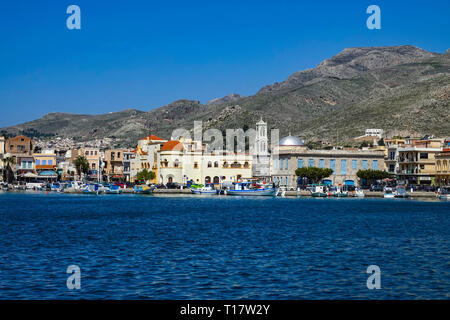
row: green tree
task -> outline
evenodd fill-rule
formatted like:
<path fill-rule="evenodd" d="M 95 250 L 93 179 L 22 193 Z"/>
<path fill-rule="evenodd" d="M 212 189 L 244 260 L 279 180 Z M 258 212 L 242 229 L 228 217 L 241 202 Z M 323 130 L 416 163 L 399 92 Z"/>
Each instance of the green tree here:
<path fill-rule="evenodd" d="M 328 168 L 309 167 L 306 167 L 302 168 L 297 168 L 295 172 L 298 177 L 305 177 L 312 181 L 316 183 L 332 175 L 333 171 L 332 169 Z"/>
<path fill-rule="evenodd" d="M 137 173 L 136 179 L 139 181 L 146 181 L 155 179 L 156 175 L 153 171 L 149 171 L 146 169 L 143 170 Z"/>
<path fill-rule="evenodd" d="M 385 179 L 391 177 L 391 173 L 390 175 L 388 172 L 380 170 L 373 170 L 369 169 L 367 170 L 359 170 L 357 173 L 358 178 L 363 179 L 365 179 L 371 183 L 377 180 Z"/>
<path fill-rule="evenodd" d="M 5 181 L 9 183 L 12 183 L 14 180 L 14 173 L 12 167 L 16 162 L 16 159 L 12 157 L 6 157 L 2 159 L 2 160 L 4 168 L 3 173 L 3 181 Z"/>
<path fill-rule="evenodd" d="M 385 143 L 383 138 L 379 139 L 381 140 L 378 140 L 377 144 L 380 146 L 385 146 Z"/>
<path fill-rule="evenodd" d="M 83 156 L 79 156 L 74 160 L 74 164 L 78 174 L 80 177 L 82 173 L 84 174 L 88 174 L 90 169 L 88 160 Z"/>

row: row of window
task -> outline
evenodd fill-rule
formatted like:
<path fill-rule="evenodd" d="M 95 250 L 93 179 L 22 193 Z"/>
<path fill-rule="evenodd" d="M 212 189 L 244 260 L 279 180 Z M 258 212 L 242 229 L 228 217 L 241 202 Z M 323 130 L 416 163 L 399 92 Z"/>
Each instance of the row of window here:
<path fill-rule="evenodd" d="M 347 174 L 347 159 L 341 159 L 340 166 L 340 174 Z M 336 159 L 330 159 L 329 164 L 329 168 L 333 170 L 334 174 L 336 171 Z M 352 160 L 351 161 L 351 166 L 352 170 L 357 170 L 358 168 L 358 160 L 354 159 Z M 362 170 L 366 170 L 369 169 L 368 162 L 368 160 L 362 160 Z M 372 160 L 372 169 L 374 170 L 378 170 L 378 160 Z M 319 159 L 319 163 L 318 167 L 321 168 L 325 168 L 325 159 Z M 308 162 L 308 166 L 310 167 L 314 167 L 315 165 L 315 160 L 313 159 L 309 159 Z M 304 166 L 303 159 L 298 159 L 298 168 L 302 168 Z"/>
<path fill-rule="evenodd" d="M 280 159 L 276 159 L 274 163 L 275 168 L 279 170 L 289 170 L 289 158 Z M 299 158 L 297 167 L 302 169 L 306 165 L 309 167 L 313 167 L 317 165 L 315 159 L 308 159 L 307 162 L 303 159 Z M 340 174 L 347 174 L 348 163 L 347 159 L 340 159 Z M 329 168 L 336 172 L 336 159 L 330 159 L 329 164 Z M 358 170 L 358 160 L 354 159 L 350 161 L 352 170 Z M 362 165 L 361 169 L 365 170 L 369 169 L 369 160 L 362 160 Z M 326 168 L 325 159 L 319 159 L 318 164 L 318 168 Z M 378 170 L 378 160 L 372 160 L 372 170 Z"/>
<path fill-rule="evenodd" d="M 42 161 L 37 159 L 36 161 L 36 165 L 53 165 L 53 160 L 49 159 L 50 160 L 42 160 Z"/>
<path fill-rule="evenodd" d="M 288 185 L 288 177 L 274 177 L 273 180 L 276 184 L 283 185 Z"/>

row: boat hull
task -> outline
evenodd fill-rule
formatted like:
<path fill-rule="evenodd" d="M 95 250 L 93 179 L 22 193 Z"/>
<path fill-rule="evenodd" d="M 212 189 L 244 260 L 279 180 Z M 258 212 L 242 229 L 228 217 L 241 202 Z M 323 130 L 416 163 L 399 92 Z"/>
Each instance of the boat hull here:
<path fill-rule="evenodd" d="M 319 192 L 311 192 L 311 196 L 314 197 L 327 197 L 328 195 L 327 193 Z"/>
<path fill-rule="evenodd" d="M 270 189 L 266 189 L 246 190 L 227 190 L 227 195 L 238 196 L 276 196 L 278 193 L 278 189 L 275 189 L 271 188 Z"/>
<path fill-rule="evenodd" d="M 213 195 L 217 194 L 217 191 L 215 190 L 201 190 L 191 189 L 191 191 L 193 194 L 208 195 Z"/>

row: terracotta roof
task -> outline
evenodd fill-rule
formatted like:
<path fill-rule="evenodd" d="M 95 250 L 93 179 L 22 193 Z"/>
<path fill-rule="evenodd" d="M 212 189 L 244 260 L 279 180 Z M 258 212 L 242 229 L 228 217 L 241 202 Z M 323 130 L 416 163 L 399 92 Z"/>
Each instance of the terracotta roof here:
<path fill-rule="evenodd" d="M 171 150 L 181 151 L 183 150 L 183 146 L 179 141 L 175 140 L 171 140 L 169 141 L 168 141 L 162 146 L 161 151 L 173 151 Z"/>
<path fill-rule="evenodd" d="M 155 135 L 150 134 L 150 135 L 139 140 L 163 140 L 163 139 Z"/>

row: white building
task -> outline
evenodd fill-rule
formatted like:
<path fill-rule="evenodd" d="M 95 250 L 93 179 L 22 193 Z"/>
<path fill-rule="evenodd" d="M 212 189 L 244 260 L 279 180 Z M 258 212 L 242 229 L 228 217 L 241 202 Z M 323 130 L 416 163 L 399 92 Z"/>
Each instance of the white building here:
<path fill-rule="evenodd" d="M 206 145 L 200 142 L 182 138 L 179 140 L 171 140 L 166 142 L 158 153 L 158 183 L 164 184 L 173 182 L 185 184 L 189 181 L 200 184 L 213 183 L 219 184 L 223 182 L 234 182 L 243 179 L 250 179 L 252 176 L 252 156 L 244 153 L 233 153 L 229 151 L 222 151 L 206 152 Z"/>
<path fill-rule="evenodd" d="M 368 137 L 376 137 L 380 139 L 382 138 L 384 131 L 381 129 L 366 129 L 365 132 L 365 136 Z"/>

